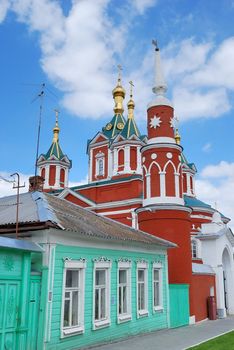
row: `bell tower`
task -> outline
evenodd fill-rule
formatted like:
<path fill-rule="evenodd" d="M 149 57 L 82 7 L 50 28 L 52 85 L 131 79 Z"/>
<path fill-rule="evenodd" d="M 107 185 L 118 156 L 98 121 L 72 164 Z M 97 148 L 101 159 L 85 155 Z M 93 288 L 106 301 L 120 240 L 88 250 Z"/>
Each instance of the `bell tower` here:
<path fill-rule="evenodd" d="M 147 119 L 148 141 L 141 149 L 143 173 L 143 204 L 142 208 L 137 209 L 139 229 L 176 243 L 179 247 L 168 252 L 169 272 L 169 283 L 183 283 L 190 284 L 192 276 L 191 254 L 190 241 L 190 218 L 191 208 L 184 206 L 181 160 L 182 148 L 178 141 L 178 136 L 175 132 L 174 127 L 174 109 L 172 104 L 166 96 L 167 86 L 163 73 L 159 49 L 155 41 L 155 83 L 153 89 L 155 96 L 152 101 L 148 104 L 147 111 Z"/>

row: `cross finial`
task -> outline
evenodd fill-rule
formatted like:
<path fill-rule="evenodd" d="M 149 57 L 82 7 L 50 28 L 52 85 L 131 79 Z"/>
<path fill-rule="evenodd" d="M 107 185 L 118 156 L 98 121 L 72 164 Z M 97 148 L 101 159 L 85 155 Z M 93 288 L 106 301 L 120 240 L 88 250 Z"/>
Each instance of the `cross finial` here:
<path fill-rule="evenodd" d="M 155 51 L 159 51 L 157 40 L 154 40 L 153 38 L 152 43 L 155 47 Z"/>
<path fill-rule="evenodd" d="M 129 81 L 130 87 L 130 98 L 132 98 L 133 94 L 133 89 L 134 85 L 132 81 Z"/>
<path fill-rule="evenodd" d="M 177 116 L 175 118 L 174 116 L 175 122 L 176 129 L 178 129 L 179 123 L 179 119 Z"/>
<path fill-rule="evenodd" d="M 58 109 L 54 109 L 56 118 L 56 124 L 58 124 L 58 118 L 60 111 Z"/>
<path fill-rule="evenodd" d="M 117 65 L 118 71 L 118 80 L 120 83 L 121 79 L 121 72 L 123 69 L 121 65 L 119 65 L 121 64 Z"/>

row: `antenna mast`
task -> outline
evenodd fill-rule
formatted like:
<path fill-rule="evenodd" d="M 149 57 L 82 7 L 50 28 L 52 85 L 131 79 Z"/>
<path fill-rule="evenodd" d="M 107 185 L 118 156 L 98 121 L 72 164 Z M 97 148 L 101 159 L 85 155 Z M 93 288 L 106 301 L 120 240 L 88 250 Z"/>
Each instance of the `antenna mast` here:
<path fill-rule="evenodd" d="M 37 163 L 39 152 L 40 139 L 41 123 L 42 116 L 43 104 L 43 98 L 45 93 L 44 88 L 45 90 L 45 84 L 44 82 L 41 86 L 41 90 L 37 97 L 34 100 L 38 98 L 40 98 L 40 104 L 39 115 L 38 126 L 37 143 L 36 153 L 35 166 L 35 178 L 37 174 Z"/>

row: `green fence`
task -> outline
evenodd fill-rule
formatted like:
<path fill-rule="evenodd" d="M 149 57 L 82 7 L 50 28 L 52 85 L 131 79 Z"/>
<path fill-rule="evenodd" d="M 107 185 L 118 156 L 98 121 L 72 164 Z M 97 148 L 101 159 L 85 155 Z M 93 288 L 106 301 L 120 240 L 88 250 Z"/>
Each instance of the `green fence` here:
<path fill-rule="evenodd" d="M 169 287 L 170 310 L 170 327 L 173 328 L 184 326 L 189 324 L 189 285 L 185 284 L 170 284 Z"/>

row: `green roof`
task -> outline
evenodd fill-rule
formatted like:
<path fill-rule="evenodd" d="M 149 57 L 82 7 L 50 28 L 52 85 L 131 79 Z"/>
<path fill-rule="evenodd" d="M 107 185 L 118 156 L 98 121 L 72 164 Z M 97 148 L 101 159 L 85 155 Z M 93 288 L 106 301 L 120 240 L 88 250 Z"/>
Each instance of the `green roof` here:
<path fill-rule="evenodd" d="M 61 160 L 64 156 L 64 155 L 58 142 L 53 142 L 50 147 L 48 151 L 44 156 L 46 160 L 50 158 L 51 156 L 55 156 L 57 159 Z"/>
<path fill-rule="evenodd" d="M 140 137 L 140 133 L 135 121 L 133 118 L 128 118 L 128 119 L 124 127 L 124 128 L 121 133 L 122 136 L 127 139 L 131 137 L 133 135 L 137 135 L 135 136 Z"/>
<path fill-rule="evenodd" d="M 185 204 L 186 206 L 195 207 L 199 207 L 203 208 L 212 209 L 211 205 L 205 203 L 200 200 L 198 200 L 198 199 L 194 197 L 190 197 L 185 195 L 184 198 Z"/>
<path fill-rule="evenodd" d="M 104 127 L 102 129 L 103 134 L 110 139 L 114 138 L 117 135 L 122 131 L 126 122 L 125 118 L 120 114 L 115 114 L 109 123 Z"/>

